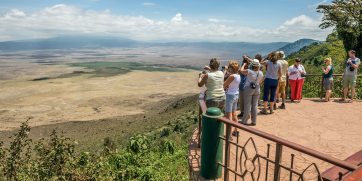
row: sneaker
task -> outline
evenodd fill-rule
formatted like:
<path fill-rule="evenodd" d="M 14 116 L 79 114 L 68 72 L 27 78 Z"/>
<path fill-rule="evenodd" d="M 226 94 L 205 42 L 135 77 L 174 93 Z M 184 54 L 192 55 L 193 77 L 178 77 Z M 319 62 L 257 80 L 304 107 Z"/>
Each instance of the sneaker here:
<path fill-rule="evenodd" d="M 277 108 L 276 104 L 274 104 L 273 109 L 274 110 L 278 109 Z"/>
<path fill-rule="evenodd" d="M 274 110 L 272 109 L 270 109 L 270 114 L 273 114 L 274 112 Z"/>
<path fill-rule="evenodd" d="M 262 109 L 260 112 L 260 114 L 267 115 L 268 113 L 266 109 Z"/>
<path fill-rule="evenodd" d="M 285 104 L 283 102 L 279 107 L 279 109 L 285 109 Z"/>

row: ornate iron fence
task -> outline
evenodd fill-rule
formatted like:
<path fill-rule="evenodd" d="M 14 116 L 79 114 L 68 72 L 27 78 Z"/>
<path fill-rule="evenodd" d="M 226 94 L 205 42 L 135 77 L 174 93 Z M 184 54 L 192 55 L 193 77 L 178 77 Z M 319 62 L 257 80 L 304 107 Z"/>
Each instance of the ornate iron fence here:
<path fill-rule="evenodd" d="M 306 79 L 303 88 L 303 96 L 309 98 L 318 97 L 322 98 L 324 96 L 323 83 L 323 75 L 321 74 L 308 74 L 307 76 L 306 74 Z M 332 97 L 342 97 L 343 93 L 343 74 L 333 74 L 334 81 L 333 82 L 333 86 L 332 93 L 333 91 Z M 356 98 L 361 99 L 362 99 L 362 75 L 358 75 L 357 81 L 356 92 Z"/>
<path fill-rule="evenodd" d="M 278 137 L 261 131 L 229 120 L 224 117 L 219 117 L 214 120 L 225 124 L 226 135 L 218 137 L 224 142 L 224 161 L 217 164 L 223 168 L 223 178 L 225 181 L 234 180 L 266 180 L 264 181 L 272 180 L 276 181 L 285 180 L 296 180 L 300 181 L 309 180 L 323 181 L 322 175 L 320 170 L 320 166 L 325 167 L 336 166 L 345 170 L 344 172 L 339 172 L 337 176 L 337 180 L 342 180 L 347 175 L 351 173 L 359 175 L 361 171 L 358 171 L 358 166 L 345 161 L 334 158 L 325 154 L 300 145 Z M 203 96 L 199 97 L 200 114 L 205 113 L 207 108 Z M 242 132 L 241 136 L 236 137 L 236 141 L 231 139 L 231 130 L 236 128 Z M 199 118 L 199 130 L 201 130 L 201 115 Z"/>

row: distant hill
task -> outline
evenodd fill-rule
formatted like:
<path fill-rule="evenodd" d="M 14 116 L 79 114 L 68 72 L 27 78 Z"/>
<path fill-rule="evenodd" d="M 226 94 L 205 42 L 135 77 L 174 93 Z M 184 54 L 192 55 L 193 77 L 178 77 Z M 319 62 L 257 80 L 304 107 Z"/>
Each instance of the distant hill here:
<path fill-rule="evenodd" d="M 153 44 L 153 46 L 164 46 L 180 48 L 190 48 L 199 52 L 212 52 L 217 54 L 221 57 L 231 57 L 236 58 L 240 57 L 244 54 L 251 56 L 253 56 L 258 53 L 265 55 L 272 51 L 274 51 L 290 43 L 287 42 L 280 42 L 262 43 L 240 42 L 168 42 L 170 43 L 165 43 Z"/>
<path fill-rule="evenodd" d="M 35 50 L 65 49 L 81 49 L 88 48 L 86 49 L 109 48 L 131 48 L 154 47 L 169 47 L 174 48 L 177 52 L 179 47 L 181 51 L 187 50 L 201 52 L 206 54 L 212 52 L 221 56 L 222 57 L 231 57 L 229 58 L 241 57 L 244 53 L 252 56 L 257 53 L 264 55 L 268 53 L 279 49 L 289 44 L 289 42 L 254 43 L 246 42 L 149 42 L 139 41 L 123 38 L 115 37 L 93 36 L 66 36 L 51 38 L 26 40 L 12 41 L 0 42 L 0 51 L 12 51 Z"/>
<path fill-rule="evenodd" d="M 139 43 L 133 40 L 121 38 L 108 37 L 86 36 L 66 36 L 62 37 L 59 37 L 43 39 L 22 40 L 16 41 L 12 41 L 0 42 L 0 50 L 14 51 L 25 50 L 32 50 L 53 49 L 67 49 L 88 48 L 111 47 L 130 47 L 135 46 Z"/>
<path fill-rule="evenodd" d="M 283 50 L 288 55 L 299 50 L 303 47 L 319 41 L 310 39 L 302 39 L 292 43 L 286 42 L 255 43 L 249 42 L 171 42 L 152 42 L 138 41 L 125 38 L 98 36 L 86 36 L 83 35 L 79 36 L 66 36 L 42 39 L 12 41 L 0 42 L 0 51 L 9 51 L 40 50 L 63 49 L 87 49 L 110 48 L 134 48 L 157 47 L 169 47 L 175 49 L 175 51 L 196 51 L 200 53 L 208 54 L 211 52 L 220 56 L 220 57 L 237 58 L 245 54 L 253 56 L 258 53 L 265 55 L 272 51 L 279 50 Z"/>
<path fill-rule="evenodd" d="M 304 65 L 309 73 L 321 73 L 321 67 L 323 63 L 325 58 L 330 57 L 332 58 L 336 73 L 342 73 L 344 69 L 344 62 L 346 59 L 346 53 L 343 44 L 342 40 L 338 38 L 337 34 L 333 33 L 328 36 L 325 42 L 315 42 L 309 45 L 302 48 L 298 51 L 291 54 L 286 58 L 292 62 L 296 57 L 301 58 Z"/>
<path fill-rule="evenodd" d="M 286 55 L 289 55 L 300 50 L 302 48 L 306 46 L 308 46 L 314 43 L 321 43 L 320 41 L 311 39 L 302 39 L 298 40 L 292 43 L 290 43 L 284 46 L 279 49 L 280 50 L 284 51 Z"/>

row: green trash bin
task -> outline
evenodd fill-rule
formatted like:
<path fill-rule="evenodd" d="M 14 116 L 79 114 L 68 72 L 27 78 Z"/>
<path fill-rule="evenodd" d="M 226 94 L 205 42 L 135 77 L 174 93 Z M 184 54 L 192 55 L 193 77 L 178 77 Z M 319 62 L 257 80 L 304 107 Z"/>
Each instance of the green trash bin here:
<path fill-rule="evenodd" d="M 222 167 L 218 163 L 222 163 L 223 157 L 223 141 L 218 136 L 223 136 L 224 132 L 224 124 L 215 120 L 219 117 L 223 116 L 223 114 L 219 108 L 214 107 L 210 107 L 202 116 L 202 127 L 201 150 L 201 176 L 206 179 L 213 179 L 220 178 L 222 174 Z"/>

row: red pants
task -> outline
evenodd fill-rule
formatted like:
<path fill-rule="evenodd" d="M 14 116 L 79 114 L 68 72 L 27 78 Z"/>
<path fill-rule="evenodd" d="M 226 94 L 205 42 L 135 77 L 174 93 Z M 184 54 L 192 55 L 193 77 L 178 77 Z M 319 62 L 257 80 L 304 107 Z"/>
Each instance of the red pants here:
<path fill-rule="evenodd" d="M 299 79 L 295 80 L 289 80 L 290 87 L 291 93 L 291 100 L 301 100 L 302 98 L 302 90 L 304 82 L 304 79 Z"/>

